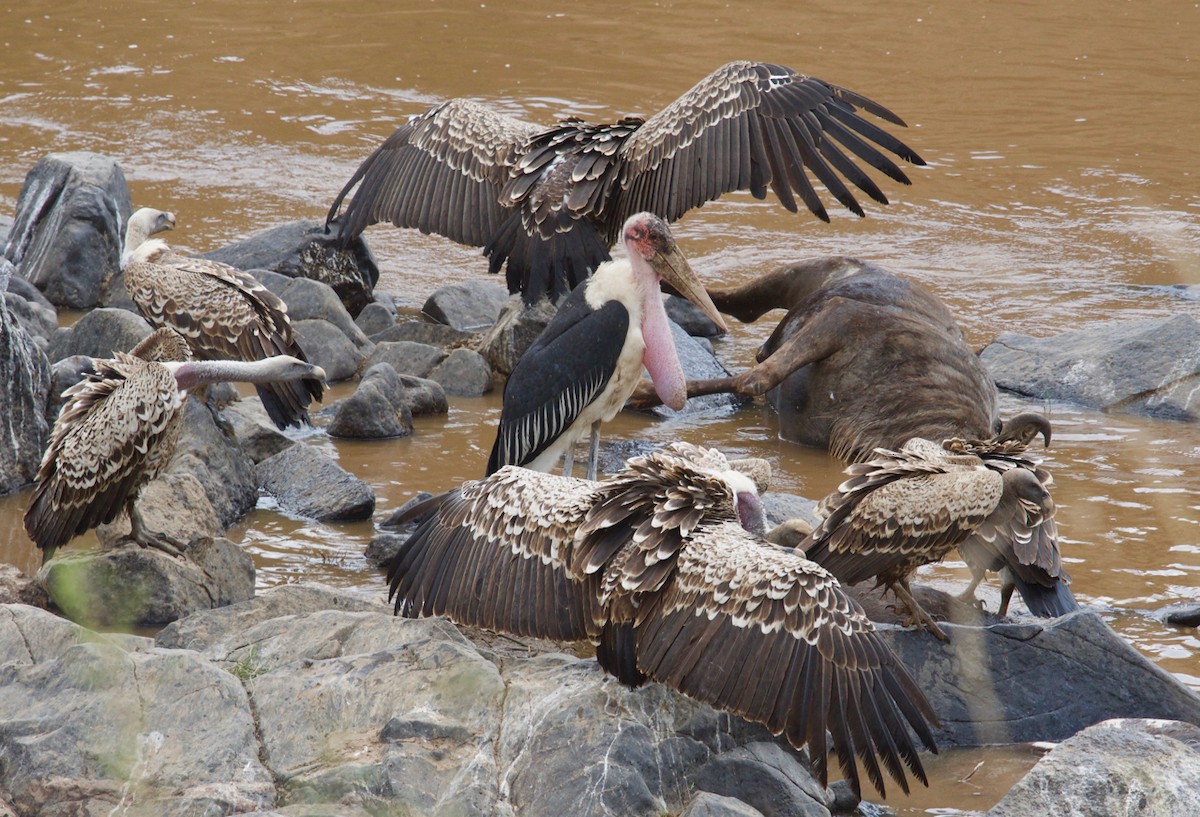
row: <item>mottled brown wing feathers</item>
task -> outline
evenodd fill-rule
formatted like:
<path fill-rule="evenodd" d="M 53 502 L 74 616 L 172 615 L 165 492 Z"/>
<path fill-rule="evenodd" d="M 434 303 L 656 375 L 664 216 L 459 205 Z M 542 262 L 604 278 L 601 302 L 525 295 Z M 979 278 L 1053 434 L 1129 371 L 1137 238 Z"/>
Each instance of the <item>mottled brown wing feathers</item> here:
<path fill-rule="evenodd" d="M 570 577 L 566 568 L 574 531 L 586 511 L 591 483 L 507 466 L 484 480 L 469 482 L 447 496 L 438 513 L 421 525 L 405 544 L 389 570 L 388 579 L 398 616 L 446 615 L 458 623 L 534 637 L 571 641 L 596 636 L 599 577 Z"/>
<path fill-rule="evenodd" d="M 722 523 L 696 532 L 678 558 L 672 581 L 640 609 L 636 621 L 638 666 L 647 676 L 696 698 L 760 723 L 797 746 L 808 745 L 817 776 L 825 783 L 826 730 L 832 734 L 832 748 L 846 777 L 858 788 L 857 755 L 874 786 L 884 791 L 882 768 L 908 791 L 905 768 L 924 783 L 926 778 L 909 727 L 927 748 L 934 748 L 930 725 L 938 721 L 913 679 L 878 639 L 864 613 L 827 572 L 796 554 L 762 544 L 734 523 Z"/>
<path fill-rule="evenodd" d="M 456 99 L 437 105 L 403 125 L 364 161 L 331 205 L 326 224 L 334 221 L 343 200 L 356 185 L 362 184 L 338 221 L 341 225 L 340 240 L 347 244 L 369 226 L 382 221 L 443 236 L 470 246 L 483 246 L 506 217 L 499 194 L 527 140 L 540 132 L 536 126 L 494 112 L 470 100 Z"/>

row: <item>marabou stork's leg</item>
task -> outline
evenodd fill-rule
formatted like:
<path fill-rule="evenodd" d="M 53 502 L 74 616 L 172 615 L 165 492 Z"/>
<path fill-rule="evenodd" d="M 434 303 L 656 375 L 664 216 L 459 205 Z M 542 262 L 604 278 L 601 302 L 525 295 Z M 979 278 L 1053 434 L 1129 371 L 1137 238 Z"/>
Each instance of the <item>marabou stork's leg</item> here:
<path fill-rule="evenodd" d="M 600 421 L 598 420 L 591 425 L 587 479 L 591 481 L 596 481 L 598 470 L 599 442 L 599 437 Z"/>
<path fill-rule="evenodd" d="M 907 577 L 894 581 L 891 585 L 891 589 L 898 599 L 908 607 L 910 619 L 904 622 L 904 626 L 915 625 L 925 629 L 941 641 L 948 641 L 948 637 L 939 627 L 931 615 L 920 606 L 912 595 Z"/>
<path fill-rule="evenodd" d="M 134 503 L 130 502 L 127 506 L 131 527 L 130 538 L 141 547 L 153 547 L 175 557 L 184 558 L 185 554 L 186 543 L 166 533 L 149 530 Z"/>

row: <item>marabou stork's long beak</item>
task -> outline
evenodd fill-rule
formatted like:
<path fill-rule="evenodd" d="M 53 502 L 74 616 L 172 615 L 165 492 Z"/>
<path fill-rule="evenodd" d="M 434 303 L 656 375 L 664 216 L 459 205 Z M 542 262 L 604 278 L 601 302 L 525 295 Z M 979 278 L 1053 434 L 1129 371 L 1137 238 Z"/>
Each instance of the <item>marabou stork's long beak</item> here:
<path fill-rule="evenodd" d="M 694 304 L 718 326 L 722 332 L 728 332 L 728 327 L 697 275 L 672 238 L 667 249 L 656 252 L 649 262 L 661 279 L 672 287 L 682 296 Z"/>

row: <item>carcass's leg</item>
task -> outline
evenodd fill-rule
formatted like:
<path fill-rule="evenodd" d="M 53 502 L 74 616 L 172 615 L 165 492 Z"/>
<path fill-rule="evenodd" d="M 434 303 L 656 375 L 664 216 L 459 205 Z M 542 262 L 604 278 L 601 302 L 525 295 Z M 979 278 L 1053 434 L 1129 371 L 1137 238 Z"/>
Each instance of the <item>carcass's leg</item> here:
<path fill-rule="evenodd" d="M 597 480 L 599 448 L 599 437 L 600 421 L 596 420 L 591 427 L 587 479 L 593 481 Z"/>
<path fill-rule="evenodd" d="M 724 288 L 707 288 L 708 293 L 718 310 L 743 322 L 754 321 L 771 310 L 779 308 L 790 310 L 811 293 L 817 289 L 835 272 L 847 269 L 851 264 L 855 268 L 862 266 L 857 260 L 842 256 L 833 256 L 805 260 L 791 266 L 779 268 L 741 286 Z"/>

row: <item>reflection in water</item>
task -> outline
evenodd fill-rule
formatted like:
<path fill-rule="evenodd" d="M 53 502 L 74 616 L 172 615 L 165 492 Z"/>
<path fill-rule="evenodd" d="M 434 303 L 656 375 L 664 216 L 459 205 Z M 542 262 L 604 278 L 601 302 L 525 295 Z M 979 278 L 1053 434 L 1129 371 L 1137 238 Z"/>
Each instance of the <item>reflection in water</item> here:
<path fill-rule="evenodd" d="M 923 282 L 949 303 L 976 347 L 1009 330 L 1042 336 L 1111 319 L 1200 315 L 1200 302 L 1176 298 L 1168 285 L 1200 282 L 1200 209 L 1194 149 L 1200 138 L 1193 97 L 1200 7 L 1168 1 L 978 4 L 935 0 L 917 9 L 868 0 L 849 11 L 836 4 L 757 3 L 752 14 L 725 2 L 638 4 L 613 0 L 602 14 L 575 4 L 450 2 L 246 4 L 226 0 L 147 7 L 130 16 L 127 3 L 45 1 L 35 9 L 0 8 L 0 213 L 11 214 L 26 170 L 51 151 L 95 150 L 120 160 L 136 203 L 175 210 L 179 245 L 202 252 L 271 224 L 321 216 L 362 158 L 407 117 L 448 96 L 468 96 L 535 123 L 575 114 L 594 122 L 656 111 L 722 62 L 743 58 L 771 60 L 862 91 L 906 117 L 912 127 L 902 134 L 931 164 L 913 172 L 913 187 L 881 183 L 893 204 L 868 206 L 865 220 L 837 212 L 828 226 L 738 193 L 687 215 L 673 231 L 701 277 L 716 284 L 734 283 L 802 257 L 836 252 L 860 255 Z M 1047 462 L 1055 477 L 1059 525 L 1077 596 L 1152 659 L 1198 689 L 1200 642 L 1194 630 L 1165 627 L 1148 614 L 1170 602 L 1200 602 L 1200 431 L 1194 423 L 1165 422 L 1006 397 L 1001 410 L 1048 409 L 1056 429 Z M 413 438 L 373 444 L 328 444 L 344 466 L 376 486 L 380 518 L 418 489 L 440 490 L 483 472 L 500 401 L 455 401 L 449 417 L 420 420 Z M 382 599 L 383 583 L 361 557 L 371 526 L 327 526 L 289 519 L 263 507 L 232 532 L 257 558 L 260 586 L 313 579 Z M 660 421 L 627 412 L 610 425 L 607 438 L 692 439 L 771 460 L 778 490 L 820 497 L 840 481 L 841 466 L 821 453 L 780 442 L 771 412 L 754 406 L 732 416 Z M 436 237 L 376 226 L 366 234 L 384 272 L 379 289 L 416 308 L 442 282 L 483 274 L 481 253 Z M 906 813 L 990 806 L 1033 759 L 1019 748 L 950 754 L 933 762 L 935 789 L 892 801 Z M 0 558 L 32 571 L 38 558 L 19 525 L 25 494 L 0 499 Z M 738 325 L 717 347 L 733 367 L 747 365 L 771 327 Z M 926 579 L 966 584 L 966 566 L 954 561 L 925 569 Z"/>

